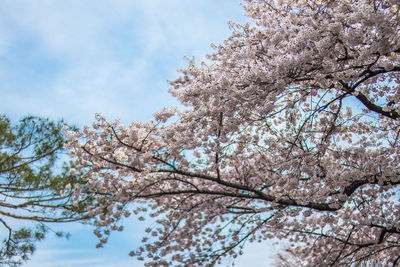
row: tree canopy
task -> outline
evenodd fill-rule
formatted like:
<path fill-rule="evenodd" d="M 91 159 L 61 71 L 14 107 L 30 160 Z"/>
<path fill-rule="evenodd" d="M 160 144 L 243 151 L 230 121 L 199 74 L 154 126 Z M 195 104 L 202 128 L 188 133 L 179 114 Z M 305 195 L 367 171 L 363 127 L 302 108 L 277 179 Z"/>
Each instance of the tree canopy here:
<path fill-rule="evenodd" d="M 85 206 L 91 202 L 89 198 L 78 199 L 73 197 L 73 191 L 69 189 L 71 184 L 80 183 L 78 174 L 70 173 L 70 164 L 66 162 L 62 165 L 63 147 L 65 140 L 62 130 L 64 123 L 60 121 L 56 122 L 42 118 L 29 116 L 20 120 L 18 124 L 12 124 L 6 116 L 2 115 L 0 119 L 0 224 L 3 228 L 2 233 L 4 237 L 3 244 L 0 250 L 0 265 L 14 266 L 26 261 L 35 249 L 35 241 L 42 240 L 49 229 L 45 222 L 68 222 L 89 219 L 85 213 Z M 28 223 L 22 221 L 31 221 L 36 222 L 36 227 Z M 61 232 L 55 233 L 59 236 L 65 235 Z"/>
<path fill-rule="evenodd" d="M 396 0 L 345 0 L 331 1 L 309 0 L 247 0 L 243 5 L 251 22 L 244 25 L 232 23 L 233 34 L 220 45 L 214 45 L 214 53 L 208 56 L 208 62 L 190 62 L 180 78 L 172 82 L 170 91 L 186 108 L 166 108 L 155 114 L 153 121 L 143 123 L 135 121 L 128 125 L 108 121 L 99 115 L 93 124 L 76 133 L 68 132 L 68 147 L 76 158 L 76 169 L 87 171 L 85 179 L 99 206 L 91 208 L 91 214 L 96 216 L 96 234 L 100 240 L 99 246 L 106 242 L 111 230 L 119 229 L 120 218 L 133 212 L 143 219 L 149 215 L 156 218 L 157 225 L 147 228 L 143 246 L 131 252 L 149 266 L 210 266 L 241 254 L 245 243 L 275 238 L 289 240 L 291 245 L 281 264 L 315 266 L 353 266 L 364 263 L 398 267 L 400 256 L 400 206 L 399 196 L 400 172 L 400 2 Z"/>

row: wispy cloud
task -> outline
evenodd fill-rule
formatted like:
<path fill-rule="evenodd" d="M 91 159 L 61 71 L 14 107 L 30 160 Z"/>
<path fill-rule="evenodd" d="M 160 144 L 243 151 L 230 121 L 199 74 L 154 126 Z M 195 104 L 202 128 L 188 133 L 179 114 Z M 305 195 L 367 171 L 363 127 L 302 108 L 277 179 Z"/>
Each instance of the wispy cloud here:
<path fill-rule="evenodd" d="M 52 249 L 43 249 L 38 251 L 35 257 L 34 261 L 27 263 L 27 266 L 32 267 L 98 267 L 125 266 L 140 267 L 144 264 L 128 257 L 120 258 L 107 254 L 109 255 L 103 253 L 99 250 L 95 251 L 91 250 L 76 250 L 60 249 L 56 250 Z"/>
<path fill-rule="evenodd" d="M 221 42 L 229 33 L 226 21 L 240 16 L 241 10 L 238 3 L 226 0 L 189 2 L 181 0 L 163 1 L 159 0 L 145 1 L 105 1 L 41 1 L 40 5 L 35 1 L 4 1 L 0 8 L 0 34 L 2 38 L 0 45 L 0 81 L 3 85 L 0 90 L 7 100 L 1 111 L 15 116 L 30 113 L 54 117 L 63 117 L 81 124 L 93 120 L 94 113 L 101 112 L 111 117 L 120 117 L 125 121 L 137 119 L 146 120 L 161 106 L 176 103 L 167 93 L 168 85 L 166 80 L 177 77 L 175 69 L 185 65 L 184 56 L 200 58 L 210 51 L 209 44 L 213 42 Z"/>

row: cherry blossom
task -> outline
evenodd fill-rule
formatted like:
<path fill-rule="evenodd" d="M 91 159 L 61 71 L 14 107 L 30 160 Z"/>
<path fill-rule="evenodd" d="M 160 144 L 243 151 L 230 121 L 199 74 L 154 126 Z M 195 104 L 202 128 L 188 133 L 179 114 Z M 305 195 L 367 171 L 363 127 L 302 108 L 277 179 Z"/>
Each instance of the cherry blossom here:
<path fill-rule="evenodd" d="M 190 61 L 179 79 L 172 82 L 170 92 L 185 108 L 168 108 L 156 113 L 153 121 L 143 123 L 135 121 L 127 125 L 109 121 L 97 114 L 95 122 L 78 133 L 66 132 L 69 140 L 68 147 L 76 159 L 77 169 L 85 169 L 87 186 L 96 197 L 97 205 L 92 207 L 90 213 L 96 216 L 96 233 L 101 247 L 112 230 L 121 230 L 121 218 L 132 214 L 142 220 L 152 217 L 157 223 L 146 229 L 142 247 L 133 250 L 130 255 L 145 261 L 148 266 L 212 266 L 217 263 L 230 262 L 240 255 L 246 243 L 276 238 L 290 241 L 291 247 L 280 255 L 280 264 L 315 266 L 351 266 L 362 263 L 396 266 L 400 263 L 400 211 L 398 190 L 400 182 L 400 0 L 343 0 L 333 1 L 311 0 L 247 0 L 243 5 L 250 22 L 244 25 L 231 23 L 232 35 L 221 45 L 215 45 L 207 63 Z M 76 197 L 81 196 L 80 187 L 75 187 Z"/>

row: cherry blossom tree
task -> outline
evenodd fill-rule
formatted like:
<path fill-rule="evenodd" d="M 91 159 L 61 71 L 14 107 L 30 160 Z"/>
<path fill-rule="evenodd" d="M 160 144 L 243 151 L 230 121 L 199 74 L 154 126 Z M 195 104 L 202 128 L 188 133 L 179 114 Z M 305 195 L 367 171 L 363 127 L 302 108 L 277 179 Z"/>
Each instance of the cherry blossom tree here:
<path fill-rule="evenodd" d="M 98 203 L 89 212 L 97 218 L 95 234 L 100 238 L 99 247 L 106 242 L 111 230 L 121 230 L 121 218 L 132 212 L 141 219 L 155 217 L 156 224 L 146 229 L 143 246 L 131 252 L 150 266 L 210 266 L 238 257 L 246 243 L 274 238 L 289 240 L 291 245 L 282 261 L 294 260 L 296 266 L 353 266 L 365 263 L 383 266 L 400 266 L 400 206 L 399 202 L 400 162 L 400 0 L 340 0 L 334 1 L 312 0 L 247 0 L 243 6 L 251 22 L 244 25 L 232 23 L 233 34 L 221 45 L 216 46 L 207 63 L 190 61 L 180 78 L 172 82 L 170 91 L 186 108 L 166 108 L 155 114 L 153 121 L 143 123 L 135 121 L 128 125 L 108 121 L 98 114 L 92 127 L 87 126 L 80 133 L 68 132 L 69 149 L 76 158 L 76 168 L 88 171 L 84 178 Z"/>

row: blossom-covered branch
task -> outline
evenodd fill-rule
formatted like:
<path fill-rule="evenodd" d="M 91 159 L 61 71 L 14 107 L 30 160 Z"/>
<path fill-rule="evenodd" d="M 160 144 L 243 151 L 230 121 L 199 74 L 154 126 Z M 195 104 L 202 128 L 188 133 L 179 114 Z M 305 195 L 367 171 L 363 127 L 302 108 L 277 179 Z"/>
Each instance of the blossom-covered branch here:
<path fill-rule="evenodd" d="M 87 185 L 96 197 L 99 206 L 91 211 L 97 218 L 97 234 L 102 245 L 112 229 L 119 229 L 121 215 L 145 213 L 157 218 L 158 227 L 146 229 L 149 236 L 144 238 L 144 245 L 131 253 L 146 261 L 149 266 L 210 266 L 241 254 L 243 246 L 248 242 L 277 238 L 290 240 L 293 248 L 289 249 L 295 260 L 309 266 L 341 266 L 364 262 L 396 265 L 399 261 L 400 248 L 398 192 L 400 181 L 399 124 L 400 104 L 400 5 L 398 1 L 369 0 L 359 1 L 286 1 L 248 0 L 244 5 L 247 15 L 253 22 L 243 25 L 232 23 L 233 33 L 222 45 L 214 46 L 215 52 L 208 56 L 211 63 L 189 61 L 189 66 L 181 71 L 182 77 L 172 82 L 170 91 L 187 109 L 181 110 L 166 108 L 155 114 L 155 120 L 146 123 L 134 122 L 127 126 L 108 121 L 99 115 L 92 127 L 86 126 L 81 133 L 68 133 L 69 148 L 76 159 L 76 167 L 87 170 Z"/>

